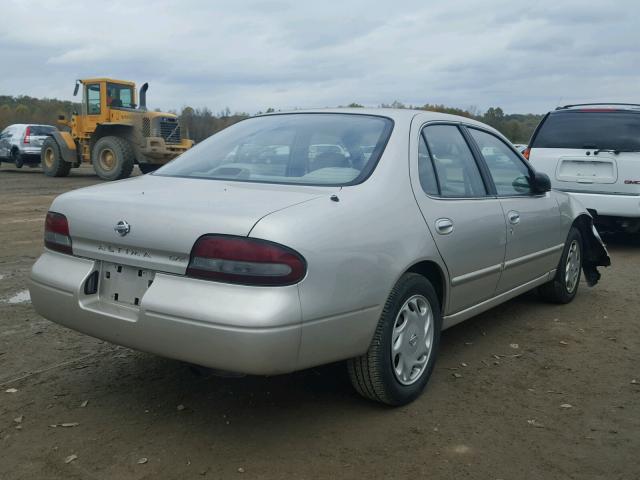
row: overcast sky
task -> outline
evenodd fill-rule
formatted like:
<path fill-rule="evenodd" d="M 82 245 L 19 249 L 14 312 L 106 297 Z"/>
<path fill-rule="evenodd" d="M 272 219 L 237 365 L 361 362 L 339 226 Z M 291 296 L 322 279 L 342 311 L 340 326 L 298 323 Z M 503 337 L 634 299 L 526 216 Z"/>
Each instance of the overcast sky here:
<path fill-rule="evenodd" d="M 441 103 L 464 108 L 473 106 L 481 110 L 500 105 L 506 112 L 545 112 L 561 103 L 588 101 L 626 101 L 640 103 L 640 0 L 580 1 L 563 0 L 401 1 L 350 0 L 298 1 L 273 0 L 197 1 L 175 0 L 86 2 L 70 0 L 54 1 L 0 0 L 0 94 L 72 99 L 74 79 L 92 76 L 107 76 L 150 83 L 149 106 L 175 110 L 187 105 L 254 113 L 269 107 L 279 108 L 336 106 L 356 102 L 371 106 L 398 100 L 407 104 Z"/>

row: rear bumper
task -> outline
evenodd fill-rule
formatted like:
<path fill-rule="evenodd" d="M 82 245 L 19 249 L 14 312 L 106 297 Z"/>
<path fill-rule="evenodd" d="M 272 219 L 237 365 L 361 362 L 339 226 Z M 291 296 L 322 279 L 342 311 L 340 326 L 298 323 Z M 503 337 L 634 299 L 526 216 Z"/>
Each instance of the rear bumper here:
<path fill-rule="evenodd" d="M 610 216 L 619 217 L 640 218 L 640 195 L 611 194 L 601 193 L 587 193 L 566 191 L 571 195 L 580 201 L 587 209 L 595 211 L 598 216 Z"/>
<path fill-rule="evenodd" d="M 40 157 L 41 153 L 41 148 L 40 146 L 38 147 L 23 147 L 19 149 L 22 156 L 23 155 L 36 156 Z"/>
<path fill-rule="evenodd" d="M 85 295 L 84 282 L 98 267 L 96 261 L 45 251 L 32 268 L 30 287 L 31 298 L 36 311 L 47 319 L 86 334 L 135 349 L 217 369 L 250 374 L 277 374 L 296 370 L 301 339 L 301 312 L 297 286 L 271 288 L 265 287 L 256 288 L 209 282 L 173 275 L 157 273 L 154 281 L 142 298 L 139 308 L 102 300 L 98 294 Z"/>

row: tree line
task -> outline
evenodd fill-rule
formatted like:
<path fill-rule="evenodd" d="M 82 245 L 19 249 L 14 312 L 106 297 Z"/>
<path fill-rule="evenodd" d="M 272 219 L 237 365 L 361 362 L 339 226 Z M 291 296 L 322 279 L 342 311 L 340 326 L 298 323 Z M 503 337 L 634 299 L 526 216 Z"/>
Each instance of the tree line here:
<path fill-rule="evenodd" d="M 492 107 L 483 113 L 473 106 L 463 109 L 440 104 L 406 105 L 398 101 L 378 106 L 385 108 L 409 108 L 453 114 L 475 119 L 488 124 L 500 131 L 514 143 L 527 143 L 536 126 L 542 118 L 542 115 L 532 114 L 507 114 L 499 107 Z M 53 99 L 42 99 L 26 96 L 0 96 L 0 131 L 10 124 L 19 123 L 31 123 L 56 125 L 57 116 L 63 114 L 69 117 L 73 111 L 79 111 L 81 105 L 68 101 Z M 232 113 L 228 108 L 216 113 L 206 107 L 193 108 L 187 105 L 178 112 L 171 112 L 178 115 L 185 136 L 199 142 L 213 134 L 252 115 L 242 112 Z M 364 106 L 357 103 L 352 103 L 343 107 L 359 108 Z M 275 112 L 274 108 L 269 108 L 265 113 Z"/>

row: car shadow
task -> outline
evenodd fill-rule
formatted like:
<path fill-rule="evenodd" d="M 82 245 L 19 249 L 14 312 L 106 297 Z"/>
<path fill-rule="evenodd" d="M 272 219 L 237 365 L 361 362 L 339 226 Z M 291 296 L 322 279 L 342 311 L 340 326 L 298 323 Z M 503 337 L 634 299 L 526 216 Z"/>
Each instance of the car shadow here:
<path fill-rule="evenodd" d="M 109 408 L 119 409 L 121 405 L 151 411 L 172 417 L 180 404 L 184 410 L 206 422 L 216 420 L 219 415 L 234 416 L 238 418 L 254 417 L 256 409 L 278 417 L 285 412 L 298 409 L 302 405 L 310 407 L 320 415 L 339 405 L 348 412 L 374 412 L 389 408 L 363 399 L 351 387 L 344 361 L 288 374 L 269 377 L 255 376 L 225 377 L 211 370 L 148 354 L 116 347 L 127 354 L 119 354 L 112 365 L 112 358 L 104 358 L 91 367 L 100 369 L 100 377 L 93 376 L 87 385 L 82 386 L 85 376 L 70 379 L 69 390 L 88 388 L 100 396 L 111 398 L 120 397 L 118 401 L 104 403 Z M 533 308 L 545 308 L 535 293 L 528 293 L 442 332 L 439 357 L 434 376 L 438 376 L 439 364 L 446 363 L 449 356 L 455 357 L 462 345 L 495 334 L 521 312 Z"/>

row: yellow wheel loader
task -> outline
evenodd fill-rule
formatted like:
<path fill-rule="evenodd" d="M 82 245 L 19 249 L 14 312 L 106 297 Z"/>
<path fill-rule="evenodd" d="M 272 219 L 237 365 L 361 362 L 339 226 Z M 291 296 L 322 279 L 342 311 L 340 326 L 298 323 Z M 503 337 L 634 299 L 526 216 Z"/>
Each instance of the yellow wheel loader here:
<path fill-rule="evenodd" d="M 41 153 L 41 165 L 45 175 L 57 177 L 68 175 L 71 168 L 80 166 L 84 162 L 91 163 L 99 177 L 105 180 L 127 179 L 136 163 L 143 173 L 151 172 L 192 147 L 193 141 L 182 137 L 177 115 L 146 110 L 147 82 L 142 86 L 139 93 L 139 102 L 137 106 L 135 83 L 106 78 L 77 79 L 74 91 L 74 97 L 82 85 L 81 113 L 74 112 L 69 121 L 64 115 L 59 116 L 58 123 L 69 127 L 70 132 L 56 131 L 43 142 Z"/>

